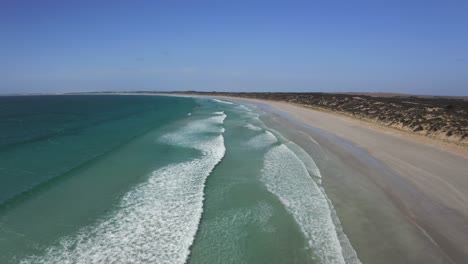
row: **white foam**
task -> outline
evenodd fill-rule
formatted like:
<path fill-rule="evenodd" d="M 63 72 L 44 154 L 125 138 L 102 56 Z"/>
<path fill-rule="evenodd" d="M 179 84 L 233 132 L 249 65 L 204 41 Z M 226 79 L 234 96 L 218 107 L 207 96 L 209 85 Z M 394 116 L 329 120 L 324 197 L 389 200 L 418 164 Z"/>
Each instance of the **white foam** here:
<path fill-rule="evenodd" d="M 227 116 L 226 114 L 222 113 L 222 114 L 215 116 L 210 117 L 206 120 L 209 122 L 213 124 L 215 124 L 222 125 L 224 121 Z"/>
<path fill-rule="evenodd" d="M 249 112 L 253 111 L 251 109 L 244 105 L 238 105 L 237 108 L 238 108 L 245 111 Z"/>
<path fill-rule="evenodd" d="M 326 198 L 328 202 L 331 213 L 331 216 L 335 225 L 336 230 L 337 232 L 338 238 L 342 247 L 343 256 L 345 260 L 346 263 L 351 264 L 362 264 L 359 259 L 356 252 L 352 246 L 350 241 L 349 240 L 342 227 L 341 222 L 337 215 L 332 203 L 330 199 L 325 195 Z M 325 194 L 324 188 L 320 186 L 321 191 Z"/>
<path fill-rule="evenodd" d="M 251 112 L 243 111 L 242 114 L 244 116 L 247 118 L 258 120 L 259 120 L 260 114 L 253 112 Z"/>
<path fill-rule="evenodd" d="M 260 116 L 260 114 L 254 111 L 248 107 L 244 105 L 237 104 L 232 110 L 236 110 L 237 113 L 242 117 L 249 119 L 253 119 L 258 120 Z"/>
<path fill-rule="evenodd" d="M 234 104 L 234 103 L 227 101 L 216 99 L 212 99 L 212 100 L 220 103 L 227 104 L 231 105 Z"/>
<path fill-rule="evenodd" d="M 247 146 L 255 148 L 263 148 L 268 147 L 274 144 L 278 141 L 275 135 L 268 131 L 265 131 L 265 132 L 258 135 L 250 139 L 245 143 L 246 145 Z"/>
<path fill-rule="evenodd" d="M 191 116 L 192 114 L 193 113 L 188 113 L 187 116 Z"/>
<path fill-rule="evenodd" d="M 278 140 L 282 142 L 286 142 L 289 141 L 289 140 L 285 138 L 282 134 L 277 131 L 273 129 L 269 128 L 269 132 L 270 131 L 276 136 Z"/>
<path fill-rule="evenodd" d="M 310 134 L 305 133 L 308 137 L 310 141 L 311 141 L 315 144 L 319 146 L 321 145 L 313 138 L 309 135 Z M 305 132 L 300 131 L 303 133 Z"/>
<path fill-rule="evenodd" d="M 290 141 L 284 144 L 294 152 L 297 156 L 304 164 L 308 172 L 313 176 L 320 179 L 322 178 L 320 171 L 312 157 L 308 155 L 308 153 L 292 141 Z M 321 184 L 321 180 L 317 183 Z"/>
<path fill-rule="evenodd" d="M 199 133 L 223 133 L 225 130 L 222 125 L 227 115 L 223 113 L 220 115 L 212 116 L 205 119 L 199 120 L 195 120 L 189 123 L 182 129 L 176 133 L 170 133 L 163 136 L 158 140 L 164 143 L 181 146 L 191 146 L 199 141 Z M 195 145 L 192 147 L 196 147 Z"/>
<path fill-rule="evenodd" d="M 290 212 L 308 240 L 308 244 L 313 254 L 320 263 L 347 263 L 348 259 L 352 259 L 351 263 L 360 263 L 356 255 L 354 259 L 347 256 L 345 261 L 343 250 L 332 216 L 327 197 L 321 189 L 309 175 L 303 162 L 285 145 L 281 144 L 270 149 L 265 156 L 264 167 L 262 173 L 262 180 L 270 192 L 277 196 L 284 206 Z"/>
<path fill-rule="evenodd" d="M 165 137 L 172 139 L 180 139 L 187 135 L 192 140 L 175 141 L 177 145 L 198 149 L 204 154 L 199 158 L 181 163 L 166 166 L 153 172 L 147 181 L 139 185 L 124 196 L 114 214 L 108 216 L 92 226 L 81 230 L 77 235 L 65 238 L 60 241 L 59 245 L 51 247 L 44 256 L 33 256 L 21 261 L 24 263 L 185 263 L 189 254 L 189 250 L 197 231 L 203 208 L 204 191 L 204 185 L 207 178 L 216 165 L 223 157 L 225 152 L 224 139 L 221 134 L 196 140 L 194 135 L 204 131 L 192 130 L 194 123 L 205 123 L 201 127 L 217 126 L 226 116 L 219 117 L 202 120 L 190 123 L 185 127 Z"/>
<path fill-rule="evenodd" d="M 251 130 L 256 131 L 260 131 L 264 130 L 262 128 L 257 126 L 250 123 L 248 123 L 243 126 Z"/>
<path fill-rule="evenodd" d="M 330 200 L 326 195 L 325 191 L 321 185 L 322 183 L 322 176 L 319 169 L 316 164 L 312 157 L 308 155 L 306 151 L 296 144 L 292 141 L 285 143 L 296 155 L 304 164 L 308 171 L 311 176 L 314 176 L 319 188 L 322 192 L 327 200 L 331 214 L 332 219 L 334 223 L 340 243 L 342 247 L 343 256 L 344 256 L 346 263 L 359 263 L 357 255 L 348 238 L 342 229 L 341 222 L 338 217 L 334 208 Z"/>
<path fill-rule="evenodd" d="M 273 233 L 276 231 L 275 227 L 270 221 L 274 210 L 273 206 L 266 202 L 260 201 L 253 205 L 246 207 L 234 208 L 226 210 L 220 210 L 215 217 L 204 219 L 199 229 L 197 236 L 203 240 L 203 248 L 210 249 L 204 253 L 209 255 L 210 263 L 224 263 L 228 264 L 251 263 L 245 253 L 245 241 L 251 240 L 251 235 L 246 226 L 253 226 L 261 231 L 265 233 Z"/>

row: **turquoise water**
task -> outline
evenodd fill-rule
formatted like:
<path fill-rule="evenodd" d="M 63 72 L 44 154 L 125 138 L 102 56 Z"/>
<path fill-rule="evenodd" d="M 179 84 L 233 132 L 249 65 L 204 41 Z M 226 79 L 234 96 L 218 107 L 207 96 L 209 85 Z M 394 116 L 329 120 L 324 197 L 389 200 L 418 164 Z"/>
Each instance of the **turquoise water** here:
<path fill-rule="evenodd" d="M 321 175 L 313 159 L 297 145 L 262 123 L 263 114 L 254 108 L 227 101 L 197 98 L 150 96 L 85 95 L 67 96 L 0 97 L 0 263 L 283 263 L 359 263 L 355 253 L 342 231 L 331 204 L 321 186 Z"/>

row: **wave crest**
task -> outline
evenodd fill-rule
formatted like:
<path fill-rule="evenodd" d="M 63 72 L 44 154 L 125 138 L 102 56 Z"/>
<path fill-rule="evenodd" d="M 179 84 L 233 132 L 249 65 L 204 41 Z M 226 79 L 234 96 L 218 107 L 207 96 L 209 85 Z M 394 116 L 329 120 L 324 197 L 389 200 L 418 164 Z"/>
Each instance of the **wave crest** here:
<path fill-rule="evenodd" d="M 188 161 L 163 167 L 153 172 L 147 181 L 137 186 L 123 197 L 114 213 L 92 226 L 80 230 L 78 234 L 62 239 L 59 244 L 48 249 L 44 256 L 33 256 L 23 260 L 22 263 L 172 263 L 185 263 L 190 252 L 190 247 L 193 242 L 202 215 L 205 181 L 215 167 L 222 159 L 225 153 L 224 139 L 220 125 L 224 122 L 227 115 L 223 114 L 187 124 L 184 128 L 164 136 L 163 139 L 170 144 L 198 149 L 203 153 L 201 157 Z M 206 130 L 217 131 L 218 135 L 207 137 L 200 137 Z"/>

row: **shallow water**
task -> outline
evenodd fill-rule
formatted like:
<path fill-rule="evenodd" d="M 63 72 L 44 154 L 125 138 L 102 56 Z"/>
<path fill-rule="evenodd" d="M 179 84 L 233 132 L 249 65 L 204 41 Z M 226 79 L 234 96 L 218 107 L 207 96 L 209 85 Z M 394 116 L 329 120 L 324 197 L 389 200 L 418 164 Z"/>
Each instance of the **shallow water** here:
<path fill-rule="evenodd" d="M 0 144 L 0 190 L 0 263 L 101 263 L 105 262 L 172 263 L 360 263 L 341 228 L 333 208 L 321 185 L 321 175 L 312 157 L 298 146 L 264 124 L 260 118 L 264 113 L 237 103 L 209 99 L 149 96 L 58 96 L 2 98 L 2 115 Z"/>

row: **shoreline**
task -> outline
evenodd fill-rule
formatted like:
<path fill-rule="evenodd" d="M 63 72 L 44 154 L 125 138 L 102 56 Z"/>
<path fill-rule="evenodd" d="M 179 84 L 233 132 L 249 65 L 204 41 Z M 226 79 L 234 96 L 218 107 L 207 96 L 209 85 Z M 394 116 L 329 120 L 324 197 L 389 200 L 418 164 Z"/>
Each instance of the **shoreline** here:
<path fill-rule="evenodd" d="M 452 141 L 448 141 L 426 135 L 419 134 L 408 130 L 399 129 L 395 127 L 388 126 L 384 124 L 371 120 L 351 116 L 345 113 L 333 111 L 329 110 L 310 106 L 291 103 L 282 101 L 278 101 L 278 103 L 290 104 L 299 107 L 309 109 L 315 111 L 327 113 L 340 117 L 345 120 L 349 120 L 352 122 L 356 122 L 362 126 L 366 126 L 367 128 L 377 130 L 383 133 L 386 133 L 390 135 L 394 135 L 412 140 L 417 141 L 422 144 L 427 144 L 446 151 L 463 156 L 468 157 L 468 145 L 459 144 Z"/>
<path fill-rule="evenodd" d="M 462 156 L 468 159 L 468 146 L 427 136 L 420 134 L 411 132 L 407 130 L 403 130 L 381 124 L 377 122 L 365 119 L 350 116 L 344 113 L 329 110 L 321 108 L 304 105 L 290 102 L 270 100 L 248 98 L 225 96 L 210 96 L 208 97 L 221 98 L 232 100 L 237 100 L 255 103 L 263 103 L 273 105 L 277 107 L 283 105 L 290 105 L 298 108 L 307 109 L 311 111 L 329 114 L 339 118 L 343 121 L 356 124 L 354 125 L 364 126 L 369 129 L 372 129 L 382 133 L 399 137 L 405 138 L 408 140 L 416 141 L 421 144 L 425 144 L 454 154 Z"/>
<path fill-rule="evenodd" d="M 342 162 L 358 168 L 369 182 L 378 187 L 375 191 L 385 194 L 385 203 L 390 203 L 387 209 L 379 209 L 379 203 L 375 202 L 373 212 L 385 214 L 385 210 L 397 209 L 399 216 L 394 211 L 395 220 L 401 216 L 412 227 L 405 227 L 412 237 L 405 238 L 421 245 L 414 245 L 426 254 L 432 253 L 436 255 L 432 259 L 439 257 L 439 260 L 431 263 L 465 263 L 468 259 L 468 252 L 464 247 L 468 241 L 468 195 L 465 191 L 468 187 L 468 180 L 463 177 L 468 159 L 467 150 L 449 145 L 440 146 L 429 139 L 415 138 L 379 127 L 373 127 L 366 122 L 335 114 L 323 112 L 289 103 L 245 98 L 223 97 L 222 98 L 253 104 L 267 112 L 277 115 L 281 122 L 297 123 L 295 128 L 286 128 L 292 130 L 299 128 L 317 138 L 319 133 L 327 133 L 337 137 L 317 140 L 322 145 L 328 145 L 329 151 L 343 154 Z M 351 153 L 338 143 L 325 141 L 336 141 L 342 139 L 355 147 L 362 153 Z M 362 237 L 370 234 L 351 231 L 350 241 L 359 244 Z M 331 194 L 333 203 L 343 203 L 342 194 Z M 403 225 L 399 219 L 388 223 L 390 230 Z M 390 251 L 405 236 L 401 233 L 390 248 L 382 251 Z M 349 216 L 344 216 L 344 228 L 355 225 L 350 223 Z M 344 179 L 334 179 L 333 188 Z M 338 211 L 349 210 L 338 207 Z M 419 259 L 411 257 L 413 261 L 420 261 Z M 367 221 L 375 221 L 371 216 Z M 350 206 L 363 206 L 357 203 Z M 331 188 L 325 188 L 328 194 Z M 362 252 L 362 247 L 358 253 Z"/>
<path fill-rule="evenodd" d="M 269 113 L 277 119 L 276 125 L 284 126 L 280 132 L 291 133 L 287 138 L 292 139 L 312 156 L 324 176 L 323 186 L 335 208 L 344 230 L 363 263 L 468 263 L 468 250 L 464 247 L 468 242 L 468 194 L 468 179 L 466 172 L 468 157 L 466 149 L 459 149 L 450 145 L 441 146 L 429 138 L 423 140 L 419 137 L 413 138 L 390 129 L 371 125 L 367 122 L 337 114 L 320 111 L 286 102 L 232 97 L 183 94 L 139 94 L 135 95 L 148 95 L 181 96 L 224 99 L 257 106 L 261 110 Z M 317 148 L 312 146 L 311 141 L 319 143 L 320 155 L 315 154 Z"/>
<path fill-rule="evenodd" d="M 265 100 L 290 103 L 296 105 L 321 111 L 336 113 L 356 119 L 363 120 L 383 126 L 438 140 L 468 147 L 468 104 L 467 98 L 433 97 L 422 97 L 406 95 L 390 96 L 383 96 L 367 94 L 328 93 L 310 92 L 305 93 L 293 92 L 203 92 L 189 91 L 184 94 L 233 97 L 240 98 Z"/>

